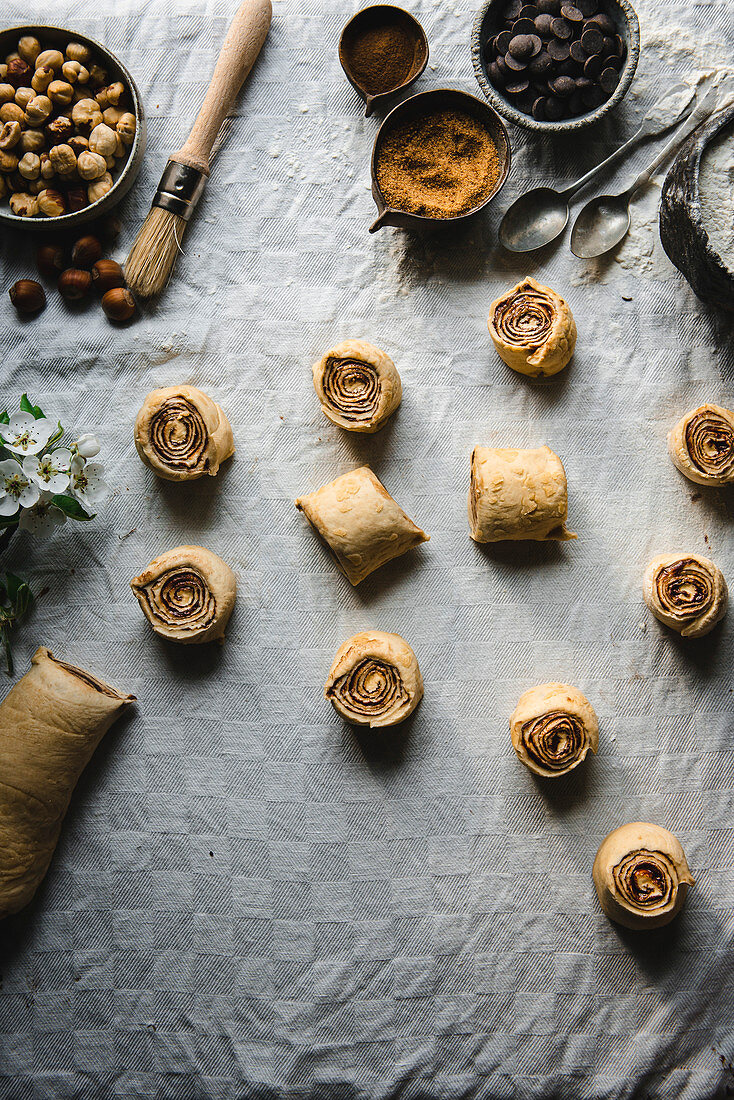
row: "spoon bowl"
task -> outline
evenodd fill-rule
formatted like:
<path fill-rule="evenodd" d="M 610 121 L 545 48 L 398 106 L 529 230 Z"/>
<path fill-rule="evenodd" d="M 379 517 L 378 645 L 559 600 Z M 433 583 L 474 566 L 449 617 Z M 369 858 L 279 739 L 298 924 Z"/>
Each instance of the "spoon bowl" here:
<path fill-rule="evenodd" d="M 585 205 L 577 218 L 572 231 L 570 247 L 573 254 L 580 258 L 592 258 L 600 256 L 612 249 L 623 240 L 629 230 L 630 224 L 629 191 L 619 195 L 605 195 L 597 196 Z"/>
<path fill-rule="evenodd" d="M 509 208 L 504 216 L 499 229 L 499 241 L 509 252 L 523 253 L 537 249 L 555 240 L 565 229 L 569 216 L 569 208 L 566 196 L 549 187 L 538 187 L 519 197 Z"/>

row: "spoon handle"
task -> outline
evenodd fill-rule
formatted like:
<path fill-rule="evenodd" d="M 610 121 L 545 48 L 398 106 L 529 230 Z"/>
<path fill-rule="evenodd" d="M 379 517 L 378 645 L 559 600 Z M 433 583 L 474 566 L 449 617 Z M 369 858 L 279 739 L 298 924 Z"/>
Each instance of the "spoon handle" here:
<path fill-rule="evenodd" d="M 705 120 L 715 112 L 718 101 L 718 89 L 713 86 L 687 120 L 681 125 L 674 135 L 647 167 L 634 181 L 627 191 L 623 193 L 631 198 L 637 191 L 648 183 L 656 171 L 682 144 L 687 137 Z"/>

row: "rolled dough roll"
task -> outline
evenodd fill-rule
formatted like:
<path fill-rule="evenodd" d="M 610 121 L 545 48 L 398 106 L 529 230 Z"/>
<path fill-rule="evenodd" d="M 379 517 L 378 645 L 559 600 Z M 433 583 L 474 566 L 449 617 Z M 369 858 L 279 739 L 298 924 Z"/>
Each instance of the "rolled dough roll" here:
<path fill-rule="evenodd" d="M 391 358 L 383 351 L 368 342 L 349 340 L 329 349 L 312 369 L 314 386 L 324 413 L 335 425 L 354 432 L 373 433 L 379 430 L 400 404 L 402 393 L 401 379 Z"/>
<path fill-rule="evenodd" d="M 236 579 L 232 570 L 220 557 L 204 547 L 193 545 L 183 545 L 168 551 L 152 561 L 143 573 L 129 582 L 154 632 L 167 639 L 185 644 L 198 644 L 222 639 L 234 606 L 236 595 Z"/>
<path fill-rule="evenodd" d="M 663 554 L 653 559 L 648 565 L 643 578 L 643 593 L 646 604 L 656 618 L 684 637 L 698 638 L 710 632 L 726 613 L 728 602 L 728 589 L 723 574 L 709 558 L 693 554 Z"/>
<path fill-rule="evenodd" d="M 712 404 L 706 404 L 689 412 L 677 423 L 668 436 L 668 450 L 674 465 L 690 480 L 700 485 L 713 486 L 722 486 L 734 483 L 734 414 L 731 410 Z"/>
<path fill-rule="evenodd" d="M 206 474 L 213 476 L 217 474 L 221 463 L 234 454 L 233 433 L 229 422 L 221 407 L 202 391 L 192 386 L 183 385 L 153 390 L 147 397 L 137 416 L 135 426 L 135 444 L 142 461 L 159 476 L 167 480 L 181 481 L 198 479 Z"/>
<path fill-rule="evenodd" d="M 547 683 L 528 690 L 520 698 L 510 720 L 512 742 L 519 759 L 535 774 L 548 778 L 554 778 L 570 772 L 585 759 L 589 751 L 595 754 L 598 748 L 598 721 L 594 710 L 586 697 L 575 687 L 562 683 Z"/>
<path fill-rule="evenodd" d="M 353 636 L 340 647 L 333 661 L 324 690 L 325 697 L 330 700 L 339 714 L 352 724 L 377 728 L 397 725 L 405 720 L 415 709 L 423 696 L 424 687 L 416 656 L 409 644 L 400 635 L 379 631 L 366 631 Z"/>
<path fill-rule="evenodd" d="M 657 928 L 668 924 L 679 912 L 694 881 L 681 844 L 671 832 L 654 824 L 637 822 L 619 827 L 608 835 L 600 846 L 593 865 L 593 879 L 602 909 L 609 918 L 626 927 L 637 930 Z"/>
<path fill-rule="evenodd" d="M 471 458 L 471 480 L 468 506 L 471 537 L 480 543 L 514 540 L 569 540 L 578 537 L 566 528 L 567 510 L 567 482 L 564 467 L 559 457 L 546 446 L 530 450 L 503 449 L 475 446 Z"/>
<path fill-rule="evenodd" d="M 489 311 L 488 328 L 496 350 L 505 363 L 517 372 L 530 376 L 552 376 L 568 365 L 574 351 L 577 337 L 576 325 L 568 304 L 552 289 L 539 283 L 530 277 L 526 277 L 513 289 L 493 302 Z"/>

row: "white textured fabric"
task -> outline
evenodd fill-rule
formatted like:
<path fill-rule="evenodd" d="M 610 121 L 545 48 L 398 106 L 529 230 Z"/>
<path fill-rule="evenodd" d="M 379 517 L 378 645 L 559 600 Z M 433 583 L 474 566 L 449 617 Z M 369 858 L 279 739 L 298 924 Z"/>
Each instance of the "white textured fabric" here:
<path fill-rule="evenodd" d="M 641 598 L 642 571 L 652 555 L 677 548 L 707 554 L 734 580 L 731 496 L 689 485 L 667 459 L 666 434 L 684 411 L 705 401 L 733 405 L 731 331 L 700 305 L 678 274 L 645 258 L 586 269 L 562 243 L 526 260 L 504 256 L 495 243 L 499 214 L 528 183 L 574 178 L 632 131 L 639 101 L 632 95 L 605 128 L 554 146 L 515 131 L 512 177 L 492 210 L 468 227 L 421 239 L 388 229 L 370 238 L 369 154 L 379 119 L 366 119 L 336 60 L 338 33 L 352 6 L 276 0 L 272 32 L 240 102 L 169 291 L 129 327 L 111 328 L 96 305 L 68 307 L 51 291 L 43 314 L 22 322 L 2 299 L 2 402 L 27 392 L 71 427 L 100 431 L 114 497 L 92 525 L 68 527 L 48 544 L 19 535 L 6 561 L 47 592 L 16 638 L 19 673 L 39 643 L 139 696 L 137 711 L 107 735 L 76 794 L 55 860 L 32 908 L 0 929 L 0 1097 L 13 1100 L 246 1098 L 568 1100 L 711 1100 L 733 1083 L 734 793 L 732 616 L 703 642 L 682 642 L 649 616 Z M 55 0 L 42 14 L 101 39 L 131 67 L 148 108 L 150 137 L 143 173 L 123 210 L 122 258 L 144 216 L 167 155 L 185 138 L 235 3 Z M 549 444 L 568 470 L 571 544 L 481 547 L 470 541 L 465 508 L 473 444 L 527 447 Z M 351 589 L 293 506 L 293 498 L 366 461 L 432 540 Z M 697 882 L 680 920 L 646 939 L 611 925 L 598 909 L 590 874 L 597 845 L 610 829 L 635 818 L 657 822 L 680 836 Z M 321 696 L 332 655 L 347 636 L 370 627 L 401 633 L 417 651 L 427 692 L 404 741 L 369 739 L 345 727 Z M 158 553 L 183 542 L 205 543 L 236 569 L 240 594 L 224 648 L 176 649 L 151 634 L 128 583 Z M 133 418 L 149 389 L 184 382 L 204 388 L 226 410 L 238 451 L 216 478 L 181 486 L 157 481 L 133 449 Z M 528 273 L 567 296 L 580 329 L 574 365 L 546 384 L 521 379 L 498 360 L 485 327 L 489 302 Z M 517 761 L 506 724 L 521 692 L 551 679 L 577 684 L 600 715 L 600 754 L 556 784 L 537 782 Z M 393 356 L 405 384 L 401 410 L 376 437 L 350 436 L 325 420 L 311 385 L 311 362 L 343 338 L 369 339 Z M 731 56 L 731 19 L 725 1 L 643 0 L 643 53 L 636 87 L 644 96 L 683 74 L 681 26 L 719 42 L 708 63 Z M 431 60 L 418 88 L 452 84 L 476 92 L 468 47 L 472 4 L 411 4 L 430 36 Z M 3 236 L 3 288 L 32 270 L 32 242 Z M 4 24 L 32 19 L 27 3 L 5 0 Z M 652 154 L 648 147 L 617 171 L 621 183 Z M 653 239 L 637 221 L 632 243 Z"/>

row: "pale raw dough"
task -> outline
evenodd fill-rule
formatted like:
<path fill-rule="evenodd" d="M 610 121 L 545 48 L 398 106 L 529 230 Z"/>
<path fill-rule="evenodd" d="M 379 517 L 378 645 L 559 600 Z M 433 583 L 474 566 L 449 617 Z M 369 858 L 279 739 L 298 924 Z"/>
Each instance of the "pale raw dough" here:
<path fill-rule="evenodd" d="M 698 638 L 710 632 L 726 613 L 728 602 L 728 589 L 723 574 L 710 559 L 697 554 L 663 554 L 653 559 L 648 565 L 643 578 L 643 593 L 646 604 L 655 617 L 684 637 Z"/>
<path fill-rule="evenodd" d="M 468 506 L 471 537 L 480 543 L 514 540 L 569 540 L 578 537 L 566 528 L 567 510 L 567 482 L 564 467 L 559 457 L 546 446 L 527 450 L 492 448 L 477 445 L 471 455 L 471 480 Z"/>
<path fill-rule="evenodd" d="M 206 474 L 215 476 L 223 462 L 234 454 L 233 433 L 229 422 L 221 407 L 202 391 L 192 386 L 184 385 L 154 390 L 148 394 L 135 422 L 135 444 L 142 461 L 159 476 L 167 480 L 181 481 L 198 479 Z"/>
<path fill-rule="evenodd" d="M 0 919 L 17 912 L 31 901 L 49 866 L 75 785 L 105 732 L 135 697 L 122 694 L 87 672 L 56 659 L 49 650 L 41 646 L 33 656 L 31 669 L 14 685 L 0 706 Z"/>
<path fill-rule="evenodd" d="M 668 436 L 668 450 L 674 465 L 690 480 L 697 484 L 709 486 L 722 486 L 734 483 L 734 413 L 729 409 L 711 404 L 705 404 L 689 412 L 677 423 Z"/>
<path fill-rule="evenodd" d="M 681 844 L 675 836 L 664 828 L 646 822 L 635 822 L 618 827 L 604 839 L 593 864 L 593 879 L 602 909 L 609 918 L 626 927 L 637 930 L 658 928 L 669 923 L 679 912 L 694 881 Z"/>
<path fill-rule="evenodd" d="M 329 349 L 312 368 L 314 386 L 324 414 L 335 424 L 347 430 L 363 433 L 373 433 L 379 430 L 400 404 L 402 393 L 401 379 L 392 360 L 385 352 L 365 341 L 349 340 Z"/>
<path fill-rule="evenodd" d="M 155 632 L 166 639 L 186 644 L 198 644 L 222 639 L 234 606 L 236 595 L 236 578 L 229 566 L 217 555 L 204 547 L 193 545 L 183 545 L 168 551 L 152 561 L 143 573 L 130 582 L 143 611 Z"/>
<path fill-rule="evenodd" d="M 295 503 L 330 550 L 351 584 L 355 586 L 380 566 L 429 539 L 425 532 L 409 519 L 368 466 L 363 466 L 341 476 L 312 493 L 297 499 Z"/>
<path fill-rule="evenodd" d="M 490 306 L 488 328 L 497 352 L 506 364 L 519 373 L 530 376 L 552 376 L 567 366 L 573 355 L 577 338 L 577 328 L 570 308 L 563 298 L 550 288 L 539 283 L 531 277 L 526 277 L 514 288 L 494 301 Z"/>
<path fill-rule="evenodd" d="M 330 700 L 339 714 L 352 724 L 375 728 L 393 726 L 403 722 L 415 709 L 423 696 L 424 687 L 416 656 L 409 644 L 400 635 L 379 631 L 365 631 L 352 637 L 341 646 L 334 659 L 324 689 L 325 697 Z"/>
<path fill-rule="evenodd" d="M 589 751 L 595 754 L 598 748 L 598 721 L 594 710 L 586 697 L 576 688 L 568 684 L 551 682 L 533 687 L 521 696 L 510 719 L 510 728 L 513 745 L 519 759 L 535 774 L 548 778 L 553 778 L 566 774 L 578 766 L 586 757 Z"/>

